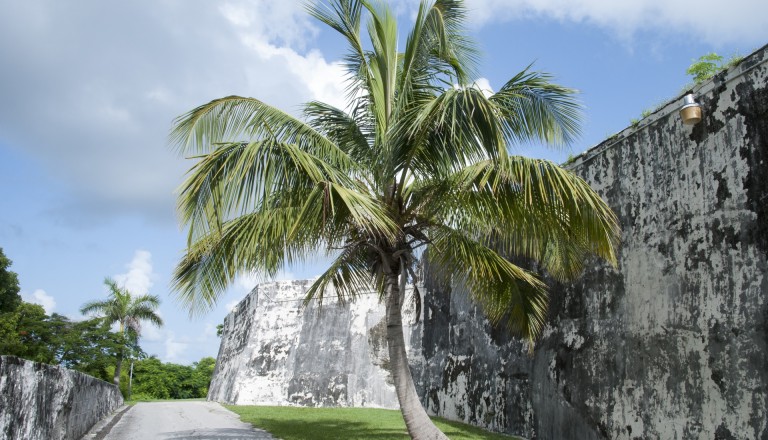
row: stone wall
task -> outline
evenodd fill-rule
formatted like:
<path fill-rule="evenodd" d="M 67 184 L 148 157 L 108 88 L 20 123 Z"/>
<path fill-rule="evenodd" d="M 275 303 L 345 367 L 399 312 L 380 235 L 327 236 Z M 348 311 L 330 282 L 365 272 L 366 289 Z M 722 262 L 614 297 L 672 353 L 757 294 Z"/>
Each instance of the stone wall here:
<path fill-rule="evenodd" d="M 312 406 L 351 406 L 397 408 L 397 398 L 386 366 L 388 361 L 383 306 L 379 306 L 377 294 L 362 294 L 355 303 L 339 305 L 335 301 L 333 292 L 328 292 L 321 309 L 314 300 L 305 308 L 300 307 L 311 281 L 299 281 L 283 281 L 260 284 L 226 317 L 215 371 L 207 399 L 232 404 L 295 405 Z M 418 339 L 421 327 L 414 327 L 418 331 L 406 331 L 407 341 L 413 332 Z M 414 346 L 420 347 L 418 340 L 414 339 Z M 413 352 L 414 359 L 419 359 L 418 353 Z"/>
<path fill-rule="evenodd" d="M 595 261 L 581 279 L 569 286 L 552 284 L 549 324 L 532 358 L 525 347 L 492 328 L 477 309 L 445 285 L 428 284 L 423 349 L 426 362 L 422 378 L 425 405 L 434 413 L 534 439 L 768 439 L 768 142 L 768 55 L 764 47 L 735 67 L 693 90 L 702 106 L 705 120 L 694 126 L 683 126 L 677 114 L 682 98 L 671 102 L 650 116 L 578 157 L 570 167 L 595 188 L 618 214 L 624 232 L 617 270 Z"/>
<path fill-rule="evenodd" d="M 10 356 L 0 356 L 0 438 L 17 440 L 45 440 L 78 439 L 84 436 L 93 425 L 123 404 L 123 399 L 117 387 L 113 385 L 84 374 L 63 368 L 34 362 Z"/>

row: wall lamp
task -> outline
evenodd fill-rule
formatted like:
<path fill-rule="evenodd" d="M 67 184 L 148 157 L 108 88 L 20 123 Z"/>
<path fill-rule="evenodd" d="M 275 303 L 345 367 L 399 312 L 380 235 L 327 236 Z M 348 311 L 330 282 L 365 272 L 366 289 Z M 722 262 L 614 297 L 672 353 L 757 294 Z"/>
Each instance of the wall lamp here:
<path fill-rule="evenodd" d="M 680 116 L 684 124 L 689 125 L 694 125 L 701 121 L 702 117 L 702 113 L 701 106 L 696 102 L 693 94 L 690 93 L 684 96 L 684 104 L 680 111 Z"/>

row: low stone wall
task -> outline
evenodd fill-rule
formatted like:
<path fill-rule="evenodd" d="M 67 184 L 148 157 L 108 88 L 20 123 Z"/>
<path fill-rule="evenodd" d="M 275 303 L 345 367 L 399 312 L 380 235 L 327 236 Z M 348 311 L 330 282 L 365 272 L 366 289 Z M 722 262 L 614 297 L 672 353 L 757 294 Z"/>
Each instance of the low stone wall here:
<path fill-rule="evenodd" d="M 64 368 L 30 361 L 10 356 L 0 356 L 0 439 L 45 440 L 78 439 L 85 435 L 93 425 L 123 404 L 123 399 L 120 392 L 116 386 L 84 374 Z"/>

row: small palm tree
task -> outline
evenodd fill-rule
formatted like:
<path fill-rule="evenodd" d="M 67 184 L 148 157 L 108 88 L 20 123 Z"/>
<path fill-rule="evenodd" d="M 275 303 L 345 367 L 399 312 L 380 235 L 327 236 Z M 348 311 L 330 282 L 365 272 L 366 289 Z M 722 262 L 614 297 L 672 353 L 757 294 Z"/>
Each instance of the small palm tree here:
<path fill-rule="evenodd" d="M 122 342 L 121 347 L 117 354 L 116 365 L 113 380 L 115 384 L 119 385 L 122 364 L 125 352 L 125 347 L 130 339 L 138 339 L 141 329 L 141 321 L 148 321 L 157 326 L 162 326 L 163 322 L 156 311 L 160 304 L 159 296 L 152 295 L 143 295 L 134 297 L 127 289 L 119 287 L 115 281 L 110 278 L 105 278 L 104 283 L 109 288 L 109 299 L 101 301 L 92 301 L 84 304 L 79 311 L 84 314 L 96 313 L 102 315 L 105 320 L 111 324 L 119 323 L 119 333 Z"/>
<path fill-rule="evenodd" d="M 540 267 L 559 280 L 579 275 L 586 255 L 595 254 L 614 263 L 619 231 L 614 213 L 582 179 L 550 162 L 509 155 L 509 148 L 521 141 L 537 140 L 556 145 L 568 144 L 577 133 L 580 110 L 573 91 L 550 83 L 548 76 L 525 69 L 489 97 L 471 83 L 477 51 L 462 31 L 465 14 L 461 0 L 440 0 L 421 4 L 403 53 L 398 51 L 397 21 L 384 2 L 336 0 L 307 7 L 311 15 L 340 33 L 350 45 L 344 61 L 348 77 L 348 107 L 343 110 L 318 101 L 307 104 L 303 121 L 255 99 L 231 96 L 209 102 L 178 118 L 171 136 L 182 152 L 198 159 L 180 190 L 179 211 L 189 231 L 188 247 L 175 272 L 175 288 L 192 311 L 212 306 L 240 272 L 255 270 L 271 277 L 286 265 L 302 261 L 324 249 L 334 261 L 308 290 L 306 300 L 321 299 L 330 285 L 340 301 L 346 301 L 373 287 L 385 305 L 391 372 L 407 429 L 413 439 L 446 439 L 428 417 L 418 397 L 408 365 L 402 329 L 401 310 L 405 283 L 413 278 L 413 266 L 420 258 L 449 275 L 483 306 L 493 323 L 505 322 L 515 332 L 533 342 L 544 325 L 548 300 L 544 282 L 535 274 L 510 262 L 506 257 L 521 256 L 540 262 Z M 363 43 L 359 29 L 366 13 L 369 43 Z"/>

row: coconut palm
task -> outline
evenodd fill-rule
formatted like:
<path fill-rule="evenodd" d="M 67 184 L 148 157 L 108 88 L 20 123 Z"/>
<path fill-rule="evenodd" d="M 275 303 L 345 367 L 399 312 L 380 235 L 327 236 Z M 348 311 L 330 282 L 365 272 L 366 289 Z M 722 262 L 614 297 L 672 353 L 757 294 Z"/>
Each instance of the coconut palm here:
<path fill-rule="evenodd" d="M 127 289 L 119 287 L 115 281 L 110 278 L 105 278 L 104 283 L 109 289 L 109 299 L 101 301 L 90 301 L 81 307 L 80 312 L 84 314 L 96 313 L 102 315 L 110 324 L 119 323 L 119 334 L 122 342 L 121 347 L 117 354 L 115 370 L 113 380 L 115 384 L 119 385 L 121 370 L 125 348 L 130 339 L 137 340 L 141 330 L 141 321 L 147 321 L 158 326 L 163 326 L 163 321 L 156 311 L 160 303 L 159 297 L 154 295 L 147 295 L 133 296 Z"/>
<path fill-rule="evenodd" d="M 306 300 L 321 300 L 330 285 L 339 301 L 354 300 L 359 293 L 374 287 L 385 305 L 391 372 L 407 429 L 414 440 L 446 438 L 429 420 L 416 392 L 406 356 L 401 317 L 404 285 L 414 277 L 413 265 L 419 260 L 447 275 L 483 307 L 492 323 L 504 324 L 533 343 L 545 323 L 548 294 L 540 277 L 504 258 L 516 255 L 535 261 L 556 280 L 578 276 L 587 255 L 596 255 L 614 263 L 619 231 L 614 213 L 582 179 L 550 162 L 510 155 L 509 151 L 516 143 L 534 141 L 556 146 L 565 145 L 577 135 L 580 109 L 572 90 L 550 83 L 550 76 L 525 69 L 492 94 L 472 85 L 477 50 L 463 32 L 465 12 L 461 1 L 443 0 L 421 4 L 403 52 L 399 51 L 396 19 L 384 3 L 349 0 L 332 0 L 328 3 L 308 6 L 309 13 L 341 34 L 350 46 L 344 60 L 348 84 L 348 105 L 343 110 L 321 102 L 308 102 L 300 119 L 253 98 L 230 96 L 200 106 L 177 118 L 171 137 L 182 155 L 193 155 L 196 162 L 180 189 L 179 212 L 188 230 L 188 247 L 176 270 L 174 288 L 193 313 L 211 307 L 239 273 L 256 270 L 269 278 L 285 267 L 324 252 L 333 262 L 308 290 Z M 369 42 L 362 41 L 361 30 L 364 20 Z"/>

